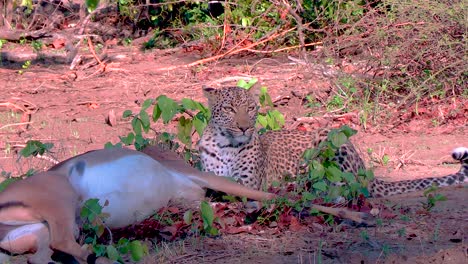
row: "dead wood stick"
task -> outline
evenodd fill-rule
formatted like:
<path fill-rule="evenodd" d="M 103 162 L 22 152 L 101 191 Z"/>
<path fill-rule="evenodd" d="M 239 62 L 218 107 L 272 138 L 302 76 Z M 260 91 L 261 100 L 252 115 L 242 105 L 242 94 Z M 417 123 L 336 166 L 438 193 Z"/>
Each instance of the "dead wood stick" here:
<path fill-rule="evenodd" d="M 279 33 L 275 33 L 266 38 L 262 40 L 248 45 L 242 48 L 238 49 L 234 49 L 235 47 L 232 49 L 222 54 L 203 59 L 184 65 L 178 66 L 173 66 L 156 69 L 159 71 L 172 70 L 179 68 L 188 68 L 199 65 L 205 63 L 211 62 L 227 56 L 239 53 L 243 51 L 247 51 L 252 48 L 259 45 L 279 37 L 282 36 L 295 29 L 295 27 L 289 29 Z M 244 41 L 240 41 L 236 46 L 237 46 Z"/>
<path fill-rule="evenodd" d="M 87 39 L 88 41 L 88 46 L 93 56 L 100 65 L 100 70 L 101 68 L 104 72 L 106 67 L 106 66 L 100 59 L 97 55 L 95 51 L 94 46 L 92 43 L 91 39 L 88 35 Z"/>
<path fill-rule="evenodd" d="M 361 223 L 370 224 L 368 221 L 372 218 L 370 214 L 365 213 L 361 212 L 352 211 L 346 208 L 340 208 L 328 207 L 315 204 L 314 204 L 310 207 L 319 211 L 332 215 L 345 219 L 349 219 L 357 223 Z"/>
<path fill-rule="evenodd" d="M 8 102 L 4 103 L 0 103 L 0 108 L 1 106 L 5 107 L 9 108 L 7 107 L 13 108 L 17 110 L 19 110 L 23 112 L 27 112 L 28 110 L 23 107 L 20 106 L 13 103 Z"/>
<path fill-rule="evenodd" d="M 0 30 L 0 39 L 4 39 L 10 41 L 18 41 L 25 38 L 28 39 L 38 39 L 50 35 L 50 29 L 46 28 L 34 31 L 14 30 L 9 30 L 5 28 L 4 28 Z"/>
<path fill-rule="evenodd" d="M 302 23 L 302 19 L 291 6 L 286 0 L 282 0 L 279 4 L 278 1 L 274 1 L 277 5 L 281 5 L 285 6 L 288 12 L 294 19 L 297 25 L 296 28 L 297 28 L 297 32 L 300 45 L 299 46 L 301 49 L 302 54 L 304 59 L 306 59 L 305 48 L 305 43 L 304 32 L 303 34 L 304 27 Z M 302 8 L 298 1 L 298 8 L 300 12 Z"/>
<path fill-rule="evenodd" d="M 5 128 L 6 128 L 14 126 L 28 125 L 34 123 L 32 122 L 22 122 L 20 123 L 14 123 L 1 126 L 0 129 L 1 130 Z"/>
<path fill-rule="evenodd" d="M 227 19 L 227 15 L 225 14 L 223 26 L 223 36 L 220 48 L 219 47 L 218 53 L 222 51 L 224 49 L 226 41 L 226 37 L 229 25 L 228 24 Z"/>
<path fill-rule="evenodd" d="M 293 49 L 300 48 L 303 46 L 301 45 L 294 45 L 296 46 L 292 46 L 278 49 L 270 51 L 265 51 L 249 49 L 248 51 L 256 53 L 266 53 L 264 54 L 280 52 Z M 323 42 L 321 41 L 317 42 L 309 43 L 302 45 L 305 47 L 314 46 L 323 44 Z"/>

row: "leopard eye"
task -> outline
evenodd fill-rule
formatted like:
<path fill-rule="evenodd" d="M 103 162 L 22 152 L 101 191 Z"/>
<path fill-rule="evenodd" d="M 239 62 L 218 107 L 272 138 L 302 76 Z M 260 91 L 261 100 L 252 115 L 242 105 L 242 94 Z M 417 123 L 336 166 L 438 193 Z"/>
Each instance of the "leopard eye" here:
<path fill-rule="evenodd" d="M 226 112 L 230 112 L 235 113 L 235 112 L 234 108 L 233 108 L 229 106 L 225 106 L 224 108 L 223 106 L 223 110 Z"/>
<path fill-rule="evenodd" d="M 256 110 L 257 107 L 255 106 L 250 106 L 248 109 L 249 112 L 251 112 L 255 110 Z"/>

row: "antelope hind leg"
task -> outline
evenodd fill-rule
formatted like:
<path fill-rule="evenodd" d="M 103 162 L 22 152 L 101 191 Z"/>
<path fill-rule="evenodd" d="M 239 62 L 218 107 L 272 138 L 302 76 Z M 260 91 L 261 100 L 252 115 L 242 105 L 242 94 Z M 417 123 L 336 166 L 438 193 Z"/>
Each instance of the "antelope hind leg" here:
<path fill-rule="evenodd" d="M 45 226 L 41 229 L 34 233 L 36 240 L 37 248 L 36 253 L 35 253 L 31 256 L 28 259 L 28 263 L 33 264 L 35 264 L 54 263 L 51 257 L 53 253 L 53 251 L 50 247 L 50 241 L 49 232 L 48 228 Z"/>
<path fill-rule="evenodd" d="M 74 207 L 59 206 L 50 209 L 54 211 L 50 214 L 46 214 L 44 217 L 49 226 L 50 238 L 50 248 L 67 253 L 73 256 L 81 263 L 87 263 L 110 264 L 114 262 L 106 258 L 100 257 L 101 258 L 96 258 L 95 254 L 91 253 L 87 250 L 83 248 L 76 242 L 74 232 L 76 228 L 75 216 L 76 212 Z"/>

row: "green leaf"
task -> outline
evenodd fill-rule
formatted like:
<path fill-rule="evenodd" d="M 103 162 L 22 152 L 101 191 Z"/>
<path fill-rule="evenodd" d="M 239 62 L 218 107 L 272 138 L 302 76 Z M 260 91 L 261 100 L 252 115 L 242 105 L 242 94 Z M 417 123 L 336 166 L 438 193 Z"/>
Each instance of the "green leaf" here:
<path fill-rule="evenodd" d="M 249 23 L 249 22 L 248 18 L 244 17 L 241 19 L 241 23 L 243 27 L 247 27 Z"/>
<path fill-rule="evenodd" d="M 211 236 L 215 236 L 219 234 L 219 230 L 211 226 L 211 227 L 208 228 L 208 234 L 213 235 Z"/>
<path fill-rule="evenodd" d="M 132 145 L 134 141 L 135 137 L 135 134 L 132 132 L 131 132 L 125 137 L 123 137 L 119 136 L 120 139 L 123 144 L 128 145 Z"/>
<path fill-rule="evenodd" d="M 257 78 L 252 78 L 248 81 L 250 82 L 246 82 L 246 81 L 242 79 L 238 81 L 236 86 L 239 87 L 243 88 L 247 90 L 248 90 L 259 81 L 258 80 Z"/>
<path fill-rule="evenodd" d="M 111 149 L 115 146 L 110 142 L 106 142 L 104 146 L 105 149 Z"/>
<path fill-rule="evenodd" d="M 96 217 L 102 213 L 102 207 L 99 203 L 99 199 L 94 198 L 92 199 L 88 199 L 84 204 L 81 210 L 80 215 L 81 217 L 86 219 L 90 222 L 93 222 Z"/>
<path fill-rule="evenodd" d="M 346 125 L 342 125 L 344 126 L 341 126 L 339 130 L 345 134 L 348 138 L 356 134 L 357 134 L 357 130 L 355 130 Z"/>
<path fill-rule="evenodd" d="M 112 260 L 114 261 L 119 259 L 120 257 L 120 255 L 116 248 L 112 245 L 108 245 L 106 248 L 107 257 Z"/>
<path fill-rule="evenodd" d="M 143 102 L 141 111 L 145 111 L 150 107 L 153 102 L 153 100 L 151 99 L 147 99 Z"/>
<path fill-rule="evenodd" d="M 242 79 L 237 82 L 237 86 L 241 88 L 248 89 L 248 85 L 246 81 Z"/>
<path fill-rule="evenodd" d="M 267 106 L 274 107 L 273 103 L 269 94 L 266 87 L 262 86 L 260 89 L 259 101 L 262 107 L 263 106 Z"/>
<path fill-rule="evenodd" d="M 326 183 L 322 180 L 322 181 L 317 182 L 311 186 L 313 187 L 313 188 L 324 192 L 326 191 L 328 187 Z"/>
<path fill-rule="evenodd" d="M 134 261 L 139 261 L 144 257 L 145 253 L 145 249 L 144 247 L 139 240 L 135 240 L 131 242 L 130 241 L 129 247 L 131 254 L 131 259 Z"/>
<path fill-rule="evenodd" d="M 24 148 L 20 151 L 20 154 L 24 157 L 28 157 L 32 155 L 37 155 L 39 147 L 35 144 L 29 143 L 32 141 L 28 141 L 28 142 Z M 34 154 L 35 153 L 37 154 Z"/>
<path fill-rule="evenodd" d="M 182 105 L 183 105 L 184 109 L 197 110 L 199 110 L 199 103 L 191 99 L 187 98 L 183 98 L 181 101 Z"/>
<path fill-rule="evenodd" d="M 369 197 L 370 195 L 369 191 L 367 187 L 362 187 L 360 191 L 365 197 Z"/>
<path fill-rule="evenodd" d="M 189 210 L 185 212 L 183 217 L 184 221 L 184 223 L 188 225 L 192 224 L 193 216 L 193 212 L 190 210 Z"/>
<path fill-rule="evenodd" d="M 272 181 L 271 186 L 277 188 L 275 187 L 279 187 L 281 185 L 279 181 Z"/>
<path fill-rule="evenodd" d="M 336 156 L 336 152 L 335 151 L 332 147 L 329 146 L 323 150 L 321 154 L 321 156 L 327 159 L 327 160 L 331 160 Z M 330 141 L 329 144 L 332 144 Z"/>
<path fill-rule="evenodd" d="M 236 197 L 231 195 L 222 195 L 222 199 L 228 202 L 231 202 L 232 203 L 237 201 Z"/>
<path fill-rule="evenodd" d="M 258 114 L 257 121 L 262 127 L 266 128 L 268 125 L 268 121 L 266 117 L 267 116 L 259 115 Z"/>
<path fill-rule="evenodd" d="M 274 110 L 270 112 L 272 117 L 274 118 L 275 122 L 275 126 L 277 129 L 281 129 L 284 125 L 285 124 L 285 120 L 284 116 L 281 112 L 277 110 Z"/>
<path fill-rule="evenodd" d="M 156 122 L 160 117 L 162 113 L 160 108 L 158 104 L 156 104 L 153 109 L 153 121 Z"/>
<path fill-rule="evenodd" d="M 350 183 L 349 185 L 351 192 L 356 193 L 359 191 L 360 191 L 361 187 L 362 187 L 360 183 L 356 182 L 352 182 L 354 183 Z"/>
<path fill-rule="evenodd" d="M 150 125 L 150 119 L 148 113 L 142 110 L 140 113 L 140 118 L 143 130 L 147 133 L 149 131 Z"/>
<path fill-rule="evenodd" d="M 313 149 L 306 149 L 303 154 L 303 159 L 307 161 L 310 161 L 312 157 L 313 151 Z"/>
<path fill-rule="evenodd" d="M 17 181 L 21 179 L 19 178 L 8 178 L 6 179 L 0 183 L 0 192 L 2 191 L 8 186 L 12 183 Z"/>
<path fill-rule="evenodd" d="M 20 154 L 24 157 L 42 155 L 47 151 L 48 151 L 54 146 L 53 143 L 43 143 L 37 140 L 28 140 L 25 147 L 20 152 Z"/>
<path fill-rule="evenodd" d="M 346 135 L 342 132 L 340 132 L 332 134 L 331 139 L 332 144 L 337 148 L 341 147 L 344 144 L 348 141 L 348 139 Z"/>
<path fill-rule="evenodd" d="M 432 186 L 428 188 L 423 192 L 423 194 L 426 198 L 428 195 L 429 194 L 434 192 L 437 191 L 437 187 L 436 186 Z"/>
<path fill-rule="evenodd" d="M 126 238 L 120 238 L 118 242 L 117 243 L 118 250 L 120 253 L 121 254 L 127 254 L 129 251 L 129 247 L 130 241 Z"/>
<path fill-rule="evenodd" d="M 374 174 L 372 170 L 366 170 L 365 169 L 364 174 L 365 179 L 369 181 L 374 179 Z"/>
<path fill-rule="evenodd" d="M 158 104 L 160 109 L 162 113 L 163 123 L 166 124 L 170 121 L 171 121 L 173 117 L 177 114 L 179 110 L 179 106 L 174 100 L 169 98 L 163 95 L 158 97 Z"/>
<path fill-rule="evenodd" d="M 141 134 L 137 134 L 135 137 L 135 140 L 134 145 L 136 149 L 137 150 L 141 150 L 149 144 L 149 141 L 142 136 Z"/>
<path fill-rule="evenodd" d="M 326 174 L 327 178 L 330 182 L 340 182 L 342 179 L 342 174 L 343 174 L 341 170 L 334 166 L 330 166 L 325 169 L 326 170 Z"/>
<path fill-rule="evenodd" d="M 202 136 L 203 132 L 207 125 L 207 122 L 203 120 L 199 119 L 198 114 L 193 118 L 193 125 L 195 128 L 198 134 L 198 135 Z"/>
<path fill-rule="evenodd" d="M 181 116 L 178 122 L 178 137 L 181 142 L 186 145 L 191 145 L 192 121 L 189 119 L 187 119 L 183 116 Z"/>
<path fill-rule="evenodd" d="M 134 131 L 135 135 L 141 135 L 142 133 L 142 123 L 140 119 L 138 118 L 134 118 L 132 121 L 132 127 Z"/>
<path fill-rule="evenodd" d="M 439 193 L 437 194 L 435 194 L 434 199 L 436 201 L 446 201 L 447 199 L 445 196 Z"/>
<path fill-rule="evenodd" d="M 104 256 L 106 252 L 106 246 L 101 244 L 94 244 L 93 246 L 93 250 L 96 255 L 96 256 L 100 257 L 98 256 Z"/>
<path fill-rule="evenodd" d="M 131 116 L 133 114 L 131 110 L 125 110 L 122 115 L 122 118 L 126 118 Z"/>
<path fill-rule="evenodd" d="M 248 83 L 248 89 L 249 89 L 253 86 L 258 82 L 258 79 L 256 78 L 251 78 Z"/>
<path fill-rule="evenodd" d="M 21 6 L 26 6 L 30 11 L 32 8 L 33 1 L 31 0 L 22 0 L 21 2 Z"/>
<path fill-rule="evenodd" d="M 328 189 L 327 196 L 326 198 L 331 200 L 335 200 L 338 197 L 343 193 L 342 188 L 343 190 L 342 186 L 336 186 L 330 185 Z"/>
<path fill-rule="evenodd" d="M 214 219 L 214 213 L 212 208 L 207 201 L 202 201 L 201 204 L 201 213 L 203 221 L 204 227 L 204 229 L 209 229 L 207 228 L 212 227 Z"/>
<path fill-rule="evenodd" d="M 107 142 L 106 144 L 105 142 L 104 148 L 107 149 L 118 148 L 122 148 L 122 143 L 118 142 L 120 143 L 116 143 L 114 146 L 111 142 Z M 133 141 L 129 144 L 128 145 L 132 144 Z"/>
<path fill-rule="evenodd" d="M 91 12 L 95 10 L 99 4 L 100 1 L 98 0 L 86 0 L 86 5 L 89 13 L 90 12 Z"/>
<path fill-rule="evenodd" d="M 309 169 L 309 175 L 311 179 L 320 179 L 324 177 L 325 173 L 325 169 L 321 163 L 316 160 L 314 160 L 311 162 L 311 166 Z"/>
<path fill-rule="evenodd" d="M 341 176 L 347 181 L 345 182 L 351 183 L 355 183 L 356 181 L 356 179 L 353 173 L 347 172 L 342 172 Z"/>
<path fill-rule="evenodd" d="M 313 201 L 311 200 L 315 199 L 315 197 L 312 193 L 308 192 L 303 192 L 302 195 L 302 200 L 307 201 Z"/>

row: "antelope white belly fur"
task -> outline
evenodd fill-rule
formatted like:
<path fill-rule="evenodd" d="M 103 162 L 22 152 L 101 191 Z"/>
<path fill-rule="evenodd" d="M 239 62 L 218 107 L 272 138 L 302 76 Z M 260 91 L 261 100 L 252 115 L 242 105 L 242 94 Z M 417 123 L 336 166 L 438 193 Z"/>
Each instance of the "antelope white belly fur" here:
<path fill-rule="evenodd" d="M 103 206 L 107 200 L 109 204 L 103 208 L 103 212 L 107 213 L 111 216 L 106 219 L 106 224 L 112 228 L 117 228 L 133 224 L 143 220 L 150 215 L 156 210 L 167 205 L 171 199 L 175 199 L 179 197 L 184 198 L 186 192 L 181 193 L 180 190 L 192 189 L 196 193 L 202 192 L 202 189 L 187 177 L 163 167 L 160 163 L 148 156 L 140 155 L 130 155 L 102 163 L 96 164 L 90 164 L 85 161 L 85 165 L 83 170 L 76 169 L 72 166 L 70 170 L 70 181 L 72 185 L 82 196 L 83 201 L 93 198 L 98 198 Z M 181 189 L 181 184 L 185 187 Z"/>

